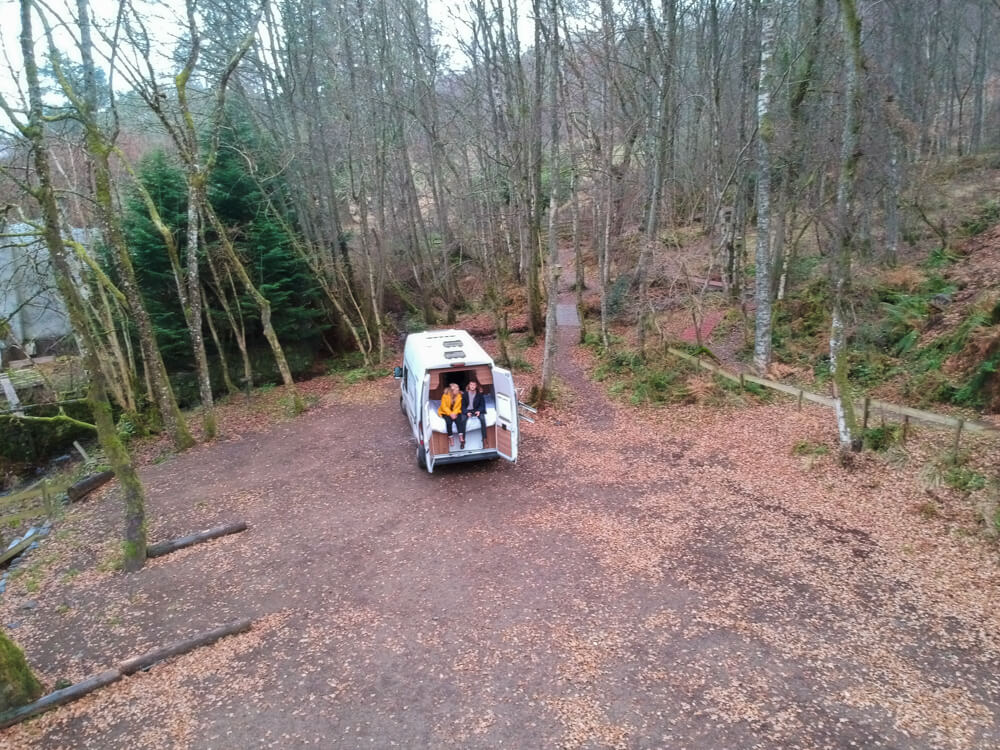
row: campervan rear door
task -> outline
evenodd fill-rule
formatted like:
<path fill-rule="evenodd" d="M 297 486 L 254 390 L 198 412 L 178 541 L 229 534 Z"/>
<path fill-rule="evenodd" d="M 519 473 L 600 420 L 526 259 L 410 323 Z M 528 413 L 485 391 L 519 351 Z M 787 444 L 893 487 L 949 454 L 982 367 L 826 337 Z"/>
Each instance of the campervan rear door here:
<path fill-rule="evenodd" d="M 433 472 L 434 457 L 432 446 L 432 420 L 433 410 L 429 401 L 430 390 L 429 386 L 430 378 L 430 373 L 424 375 L 421 385 L 420 397 L 419 402 L 420 408 L 418 412 L 421 416 L 422 430 L 422 444 L 425 451 L 425 455 L 426 467 L 429 473 Z"/>
<path fill-rule="evenodd" d="M 497 451 L 500 456 L 512 462 L 516 462 L 518 445 L 517 398 L 511 374 L 508 370 L 493 366 L 493 383 L 497 417 L 496 423 Z"/>

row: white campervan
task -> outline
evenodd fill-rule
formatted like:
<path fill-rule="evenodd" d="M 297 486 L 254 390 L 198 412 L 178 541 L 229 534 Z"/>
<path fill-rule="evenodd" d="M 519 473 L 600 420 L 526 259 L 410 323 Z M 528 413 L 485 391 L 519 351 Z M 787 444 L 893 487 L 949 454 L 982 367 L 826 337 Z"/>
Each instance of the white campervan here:
<path fill-rule="evenodd" d="M 429 472 L 438 464 L 474 461 L 502 457 L 512 462 L 516 461 L 518 445 L 518 403 L 511 372 L 495 365 L 492 359 L 465 330 L 440 330 L 409 334 L 405 343 L 402 367 L 395 367 L 395 377 L 401 381 L 400 407 L 409 420 L 413 434 L 417 441 L 417 463 Z M 438 415 L 442 394 L 454 381 L 464 392 L 468 382 L 474 378 L 479 384 L 487 402 L 485 435 L 478 419 L 468 419 L 465 446 L 453 448 L 448 438 L 444 418 Z"/>

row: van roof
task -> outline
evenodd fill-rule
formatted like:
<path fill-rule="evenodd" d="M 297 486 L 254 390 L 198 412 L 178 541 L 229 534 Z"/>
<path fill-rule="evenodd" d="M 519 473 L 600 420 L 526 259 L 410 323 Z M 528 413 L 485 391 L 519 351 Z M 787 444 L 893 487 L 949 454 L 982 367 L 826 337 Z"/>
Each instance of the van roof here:
<path fill-rule="evenodd" d="M 473 338 L 467 331 L 458 329 L 448 329 L 409 334 L 404 348 L 414 356 L 413 366 L 428 369 L 451 366 L 460 363 L 471 365 L 480 364 L 493 364 L 492 358 Z"/>

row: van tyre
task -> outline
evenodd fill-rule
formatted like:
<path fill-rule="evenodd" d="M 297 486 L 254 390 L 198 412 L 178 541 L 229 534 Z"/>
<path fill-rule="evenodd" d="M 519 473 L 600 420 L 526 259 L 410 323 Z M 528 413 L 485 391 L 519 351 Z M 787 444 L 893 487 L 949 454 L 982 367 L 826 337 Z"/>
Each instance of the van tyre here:
<path fill-rule="evenodd" d="M 426 455 L 426 450 L 424 446 L 418 446 L 416 455 L 416 459 L 418 467 L 424 470 L 428 469 L 427 468 Z"/>
<path fill-rule="evenodd" d="M 407 414 L 403 398 L 404 397 L 400 396 L 399 403 L 401 412 L 405 415 Z"/>

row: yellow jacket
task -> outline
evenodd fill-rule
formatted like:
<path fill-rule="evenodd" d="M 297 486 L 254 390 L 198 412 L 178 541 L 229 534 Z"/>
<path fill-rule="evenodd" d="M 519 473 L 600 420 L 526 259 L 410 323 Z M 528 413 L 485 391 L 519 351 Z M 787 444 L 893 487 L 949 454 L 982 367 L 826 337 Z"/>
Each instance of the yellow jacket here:
<path fill-rule="evenodd" d="M 438 410 L 439 416 L 447 416 L 456 417 L 461 413 L 462 407 L 462 396 L 461 392 L 453 397 L 449 390 L 442 395 L 441 403 Z"/>

